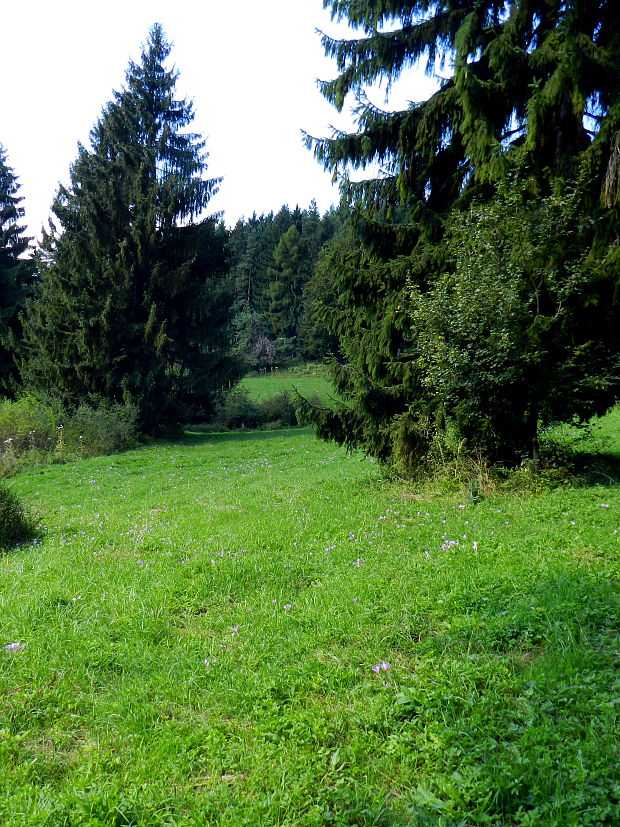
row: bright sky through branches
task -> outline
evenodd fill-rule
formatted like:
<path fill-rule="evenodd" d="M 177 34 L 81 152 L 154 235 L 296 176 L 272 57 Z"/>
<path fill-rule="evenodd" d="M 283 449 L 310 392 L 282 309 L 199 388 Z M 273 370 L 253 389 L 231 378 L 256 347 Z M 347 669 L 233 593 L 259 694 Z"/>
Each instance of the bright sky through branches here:
<path fill-rule="evenodd" d="M 221 0 L 111 0 L 102 3 L 86 3 L 82 0 L 23 0 L 2 5 L 3 44 L 0 53 L 0 73 L 4 80 L 0 140 L 7 150 L 9 163 L 19 178 L 30 234 L 37 235 L 49 216 L 49 208 L 59 182 L 67 182 L 69 167 L 76 157 L 78 141 L 88 143 L 88 134 L 112 92 L 122 86 L 129 58 L 139 62 L 141 47 L 153 22 L 160 22 L 173 45 L 172 60 L 181 73 L 177 91 L 194 100 L 196 117 L 194 129 L 206 136 L 210 156 L 209 175 L 225 177 L 219 193 L 212 201 L 213 210 L 223 210 L 226 223 L 232 226 L 239 217 L 276 210 L 283 204 L 307 206 L 314 197 L 322 212 L 338 200 L 337 190 L 302 142 L 300 129 L 318 136 L 329 135 L 329 127 L 351 128 L 350 117 L 338 114 L 322 97 L 315 81 L 335 76 L 335 64 L 324 56 L 316 28 L 332 33 L 345 31 L 331 23 L 319 0 L 238 0 L 234 4 Z M 409 99 L 425 98 L 430 92 L 429 80 L 416 75 L 415 87 L 407 90 Z"/>

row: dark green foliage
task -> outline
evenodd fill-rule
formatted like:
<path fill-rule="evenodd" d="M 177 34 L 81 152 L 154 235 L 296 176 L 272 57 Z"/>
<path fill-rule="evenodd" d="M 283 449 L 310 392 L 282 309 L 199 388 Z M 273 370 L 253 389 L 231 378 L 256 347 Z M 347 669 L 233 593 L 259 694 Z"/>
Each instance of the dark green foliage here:
<path fill-rule="evenodd" d="M 234 351 L 240 361 L 248 370 L 255 369 L 265 369 L 272 366 L 278 355 L 275 344 L 266 333 L 267 325 L 265 318 L 246 304 L 234 317 L 233 321 L 234 333 Z"/>
<path fill-rule="evenodd" d="M 114 96 L 90 134 L 90 149 L 82 147 L 72 168 L 70 187 L 60 189 L 52 208 L 62 230 L 52 224 L 43 241 L 39 286 L 25 317 L 25 345 L 21 368 L 26 386 L 57 393 L 66 404 L 130 402 L 138 407 L 141 427 L 150 432 L 193 415 L 210 415 L 222 388 L 236 372 L 228 353 L 230 296 L 227 257 L 227 233 L 217 218 L 199 218 L 219 182 L 204 178 L 207 157 L 201 137 L 186 131 L 193 119 L 192 104 L 174 97 L 177 73 L 164 68 L 170 49 L 159 26 L 153 27 L 139 65 L 129 64 L 125 89 Z"/>
<path fill-rule="evenodd" d="M 262 420 L 265 426 L 276 427 L 288 427 L 297 425 L 296 409 L 289 392 L 283 391 L 274 396 L 268 397 L 260 402 L 259 408 Z"/>
<path fill-rule="evenodd" d="M 0 551 L 19 542 L 30 539 L 36 535 L 36 526 L 33 517 L 26 512 L 19 499 L 6 485 L 0 483 Z"/>
<path fill-rule="evenodd" d="M 294 426 L 298 424 L 296 413 L 296 408 L 288 391 L 283 391 L 258 402 L 253 401 L 250 397 L 248 391 L 243 388 L 235 388 L 226 397 L 211 424 L 213 430 L 240 430 L 262 428 L 268 429 Z"/>
<path fill-rule="evenodd" d="M 354 23 L 362 36 L 348 40 L 323 39 L 326 52 L 337 59 L 340 76 L 322 86 L 325 96 L 340 109 L 350 93 L 357 97 L 358 132 L 310 142 L 318 159 L 332 172 L 344 175 L 344 190 L 354 206 L 356 237 L 328 253 L 336 287 L 328 317 L 331 332 L 339 338 L 340 356 L 334 370 L 338 389 L 348 402 L 335 411 L 307 411 L 323 436 L 367 451 L 408 471 L 422 461 L 450 424 L 456 444 L 485 451 L 490 458 L 514 462 L 535 453 L 537 424 L 557 417 L 585 419 L 611 406 L 618 396 L 618 236 L 620 196 L 620 81 L 615 67 L 620 59 L 620 18 L 609 4 L 531 0 L 527 2 L 440 3 L 324 0 L 334 17 Z M 401 111 L 380 111 L 366 98 L 365 87 L 379 79 L 391 83 L 417 62 L 432 73 L 439 67 L 445 76 L 434 95 Z M 383 175 L 360 184 L 347 181 L 347 172 L 379 162 Z"/>
<path fill-rule="evenodd" d="M 252 429 L 258 427 L 261 422 L 261 416 L 259 406 L 249 398 L 248 392 L 241 388 L 236 388 L 227 395 L 212 423 L 214 430 L 225 430 Z"/>
<path fill-rule="evenodd" d="M 231 262 L 235 288 L 235 351 L 243 360 L 248 370 L 287 364 L 310 358 L 319 359 L 327 353 L 326 340 L 331 341 L 317 317 L 313 320 L 313 297 L 304 291 L 311 279 L 321 249 L 339 228 L 344 219 L 342 210 L 331 210 L 321 217 L 314 203 L 307 210 L 283 208 L 276 214 L 265 215 L 238 222 L 231 235 Z"/>
<path fill-rule="evenodd" d="M 81 457 L 97 456 L 122 452 L 137 445 L 138 411 L 136 407 L 129 404 L 122 405 L 114 404 L 112 405 L 101 405 L 96 408 L 81 404 L 65 421 L 64 436 L 69 454 L 79 453 Z"/>
<path fill-rule="evenodd" d="M 13 352 L 19 331 L 18 315 L 24 304 L 28 287 L 33 275 L 33 263 L 31 257 L 24 257 L 29 250 L 29 238 L 24 236 L 25 227 L 20 224 L 24 216 L 24 211 L 20 204 L 22 199 L 18 196 L 19 186 L 14 172 L 7 164 L 6 152 L 0 143 L 0 339 L 0 388 L 4 393 L 11 392 L 16 373 Z"/>
<path fill-rule="evenodd" d="M 301 308 L 300 303 L 302 286 L 300 268 L 300 235 L 294 224 L 282 235 L 274 251 L 274 265 L 269 271 L 269 283 L 265 291 L 265 295 L 267 302 L 267 320 L 271 329 L 276 337 L 294 337 L 297 331 Z"/>
<path fill-rule="evenodd" d="M 342 226 L 329 241 L 324 244 L 319 253 L 313 274 L 304 287 L 304 303 L 305 311 L 301 328 L 302 339 L 307 357 L 317 360 L 327 355 L 336 355 L 339 350 L 339 342 L 336 330 L 338 316 L 334 314 L 339 302 L 338 298 L 341 287 L 339 279 L 338 253 L 347 250 L 353 251 L 354 241 L 351 224 L 347 223 Z"/>
<path fill-rule="evenodd" d="M 426 292 L 413 283 L 408 307 L 415 338 L 410 354 L 424 390 L 422 408 L 427 405 L 427 417 L 435 416 L 436 431 L 451 431 L 495 461 L 511 461 L 514 457 L 535 455 L 538 429 L 557 421 L 583 420 L 606 411 L 620 392 L 620 332 L 613 297 L 613 284 L 584 252 L 592 245 L 592 224 L 580 221 L 580 201 L 576 191 L 563 196 L 534 196 L 524 187 L 501 188 L 495 199 L 447 221 L 446 247 L 451 263 Z"/>

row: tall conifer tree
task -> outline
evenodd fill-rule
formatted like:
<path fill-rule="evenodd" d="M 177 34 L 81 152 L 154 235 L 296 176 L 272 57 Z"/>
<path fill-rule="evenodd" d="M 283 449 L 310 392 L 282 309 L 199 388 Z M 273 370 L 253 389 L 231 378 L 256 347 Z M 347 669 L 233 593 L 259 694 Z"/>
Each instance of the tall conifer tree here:
<path fill-rule="evenodd" d="M 0 387 L 3 393 L 11 393 L 13 382 L 16 377 L 16 367 L 14 361 L 14 350 L 19 332 L 18 314 L 23 307 L 28 287 L 33 275 L 33 267 L 32 256 L 27 255 L 30 239 L 24 235 L 25 227 L 22 223 L 24 216 L 24 209 L 20 206 L 22 199 L 18 196 L 19 186 L 17 178 L 8 163 L 5 149 L 0 144 L 0 344 Z"/>
<path fill-rule="evenodd" d="M 327 169 L 344 176 L 344 191 L 355 207 L 362 246 L 353 241 L 332 250 L 331 265 L 338 301 L 329 314 L 332 331 L 338 335 L 345 361 L 335 366 L 336 383 L 349 403 L 335 411 L 311 412 L 321 434 L 410 468 L 423 458 L 449 418 L 472 448 L 483 446 L 493 458 L 516 461 L 535 450 L 537 423 L 571 415 L 583 417 L 602 412 L 617 399 L 620 380 L 618 322 L 618 237 L 620 194 L 620 18 L 613 4 L 596 0 L 483 0 L 479 2 L 408 0 L 323 0 L 335 19 L 349 21 L 361 36 L 338 40 L 323 37 L 326 53 L 336 59 L 339 76 L 323 84 L 323 94 L 340 110 L 352 94 L 357 100 L 358 132 L 308 142 Z M 454 242 L 460 217 L 499 198 L 499 213 L 518 194 L 530 238 L 511 229 L 512 243 L 542 244 L 531 216 L 552 214 L 559 202 L 565 209 L 559 224 L 571 239 L 566 246 L 556 232 L 537 258 L 537 283 L 524 265 L 519 279 L 532 359 L 521 359 L 529 367 L 501 388 L 494 387 L 496 406 L 478 393 L 477 379 L 454 382 L 442 398 L 428 384 L 433 371 L 424 359 L 439 358 L 429 345 L 429 330 L 420 330 L 424 298 L 447 273 L 464 274 Z M 436 93 L 397 112 L 379 109 L 368 100 L 366 88 L 376 81 L 391 83 L 425 62 L 428 73 L 441 72 Z M 484 259 L 485 239 L 492 240 L 498 212 L 481 210 L 476 257 Z M 348 170 L 362 170 L 379 163 L 382 176 L 355 184 L 347 180 Z M 440 322 L 435 303 L 433 337 L 451 336 L 455 330 L 449 319 Z M 529 260 L 511 247 L 505 260 L 515 264 Z M 468 335 L 471 365 L 477 365 L 476 340 Z M 521 387 L 534 381 L 539 394 L 521 395 Z M 497 196 L 508 180 L 514 182 L 511 194 Z M 492 256 L 475 267 L 494 267 L 498 260 Z"/>
<path fill-rule="evenodd" d="M 300 269 L 300 235 L 294 223 L 281 237 L 274 251 L 274 265 L 269 271 L 269 283 L 265 291 L 267 302 L 267 319 L 276 337 L 296 337 L 299 325 L 301 290 L 303 285 Z"/>
<path fill-rule="evenodd" d="M 130 401 L 138 406 L 143 427 L 151 431 L 189 415 L 209 415 L 220 388 L 227 382 L 233 366 L 228 354 L 229 291 L 226 254 L 227 234 L 217 217 L 200 218 L 219 182 L 205 177 L 207 155 L 201 137 L 188 131 L 193 119 L 192 104 L 174 96 L 178 73 L 165 67 L 171 50 L 159 25 L 153 26 L 139 64 L 129 63 L 124 90 L 115 94 L 90 134 L 90 148 L 80 146 L 68 188 L 61 187 L 52 207 L 57 222 L 43 238 L 40 286 L 25 316 L 26 347 L 21 367 L 25 383 L 57 394 L 70 403 L 99 400 Z"/>

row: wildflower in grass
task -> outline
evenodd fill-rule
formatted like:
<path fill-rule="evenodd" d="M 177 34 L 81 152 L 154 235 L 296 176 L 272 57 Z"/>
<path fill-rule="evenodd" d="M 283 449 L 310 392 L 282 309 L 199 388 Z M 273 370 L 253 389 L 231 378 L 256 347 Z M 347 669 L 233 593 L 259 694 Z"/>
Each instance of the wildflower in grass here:
<path fill-rule="evenodd" d="M 72 602 L 76 602 L 77 601 L 82 600 L 82 596 L 80 595 L 72 598 Z"/>
<path fill-rule="evenodd" d="M 291 609 L 292 608 L 292 604 L 288 603 L 283 606 L 283 609 L 287 611 Z"/>
<path fill-rule="evenodd" d="M 371 667 L 373 672 L 378 673 L 381 671 L 387 671 L 391 668 L 391 664 L 388 662 L 382 662 Z"/>
<path fill-rule="evenodd" d="M 13 642 L 5 645 L 5 651 L 13 653 L 19 651 L 25 647 L 25 644 L 18 642 Z"/>
<path fill-rule="evenodd" d="M 473 550 L 475 552 L 477 552 L 478 548 L 478 542 L 474 540 L 472 544 Z"/>
<path fill-rule="evenodd" d="M 601 506 L 599 507 L 603 508 L 607 508 L 606 509 L 610 507 L 610 505 L 606 503 L 603 503 L 599 505 Z"/>
<path fill-rule="evenodd" d="M 231 627 L 231 630 L 233 634 L 236 634 L 240 628 L 239 625 L 236 625 Z"/>
<path fill-rule="evenodd" d="M 207 658 L 207 659 L 204 660 L 204 664 L 205 666 L 209 666 L 211 664 L 211 660 Z"/>
<path fill-rule="evenodd" d="M 358 557 L 355 561 L 353 561 L 352 565 L 359 568 L 362 564 L 366 562 L 365 559 L 361 558 Z"/>
<path fill-rule="evenodd" d="M 442 544 L 441 548 L 444 552 L 450 549 L 459 545 L 459 542 L 455 540 L 447 540 Z"/>

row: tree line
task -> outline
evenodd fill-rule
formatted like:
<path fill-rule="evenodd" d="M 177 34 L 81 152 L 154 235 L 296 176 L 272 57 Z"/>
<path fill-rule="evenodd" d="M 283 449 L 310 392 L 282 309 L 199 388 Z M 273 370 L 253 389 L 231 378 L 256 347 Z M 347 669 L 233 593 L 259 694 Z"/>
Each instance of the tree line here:
<path fill-rule="evenodd" d="M 276 214 L 253 216 L 248 220 L 238 222 L 231 234 L 231 272 L 234 284 L 234 309 L 235 349 L 249 369 L 266 369 L 274 365 L 319 360 L 337 348 L 337 342 L 320 319 L 320 296 L 314 276 L 318 260 L 325 245 L 340 229 L 346 221 L 345 207 L 334 208 L 321 217 L 314 201 L 308 210 L 283 208 Z"/>
<path fill-rule="evenodd" d="M 145 429 L 212 412 L 222 393 L 244 371 L 330 354 L 332 375 L 342 403 L 328 409 L 301 405 L 321 437 L 363 450 L 408 475 L 424 468 L 434 456 L 474 455 L 509 465 L 538 457 L 541 431 L 554 422 L 585 422 L 616 404 L 620 382 L 620 75 L 620 14 L 612 4 L 595 0 L 440 0 L 430 5 L 424 0 L 323 0 L 334 19 L 351 24 L 351 38 L 322 37 L 326 54 L 336 59 L 337 77 L 322 84 L 323 95 L 338 109 L 353 103 L 358 118 L 356 131 L 306 139 L 319 162 L 341 181 L 342 204 L 322 217 L 314 206 L 249 218 L 227 233 L 218 216 L 203 217 L 219 182 L 208 178 L 204 142 L 191 132 L 192 104 L 174 97 L 176 74 L 164 68 L 170 50 L 160 26 L 153 27 L 140 64 L 128 66 L 126 85 L 106 107 L 71 170 L 71 185 L 60 189 L 52 207 L 54 217 L 33 262 L 26 257 L 15 178 L 2 155 L 2 363 L 5 388 L 24 386 L 59 395 L 68 404 L 100 399 L 136 403 Z M 437 92 L 401 109 L 378 108 L 370 101 L 372 84 L 405 78 L 414 64 L 437 76 Z"/>
<path fill-rule="evenodd" d="M 89 146 L 79 146 L 68 186 L 60 186 L 52 205 L 53 217 L 34 256 L 29 256 L 16 177 L 3 150 L 0 160 L 2 316 L 2 381 L 5 395 L 23 390 L 51 395 L 65 405 L 130 403 L 138 408 L 141 428 L 150 433 L 175 423 L 212 416 L 223 392 L 247 369 L 270 367 L 309 357 L 319 358 L 326 353 L 311 322 L 310 301 L 305 294 L 320 248 L 338 225 L 337 211 L 321 218 L 314 203 L 308 210 L 282 208 L 277 215 L 255 216 L 227 231 L 219 215 L 204 216 L 221 181 L 208 178 L 204 139 L 190 131 L 193 115 L 191 103 L 174 95 L 178 74 L 165 66 L 171 50 L 160 25 L 153 26 L 139 62 L 128 65 L 125 87 L 114 95 L 90 133 Z"/>

